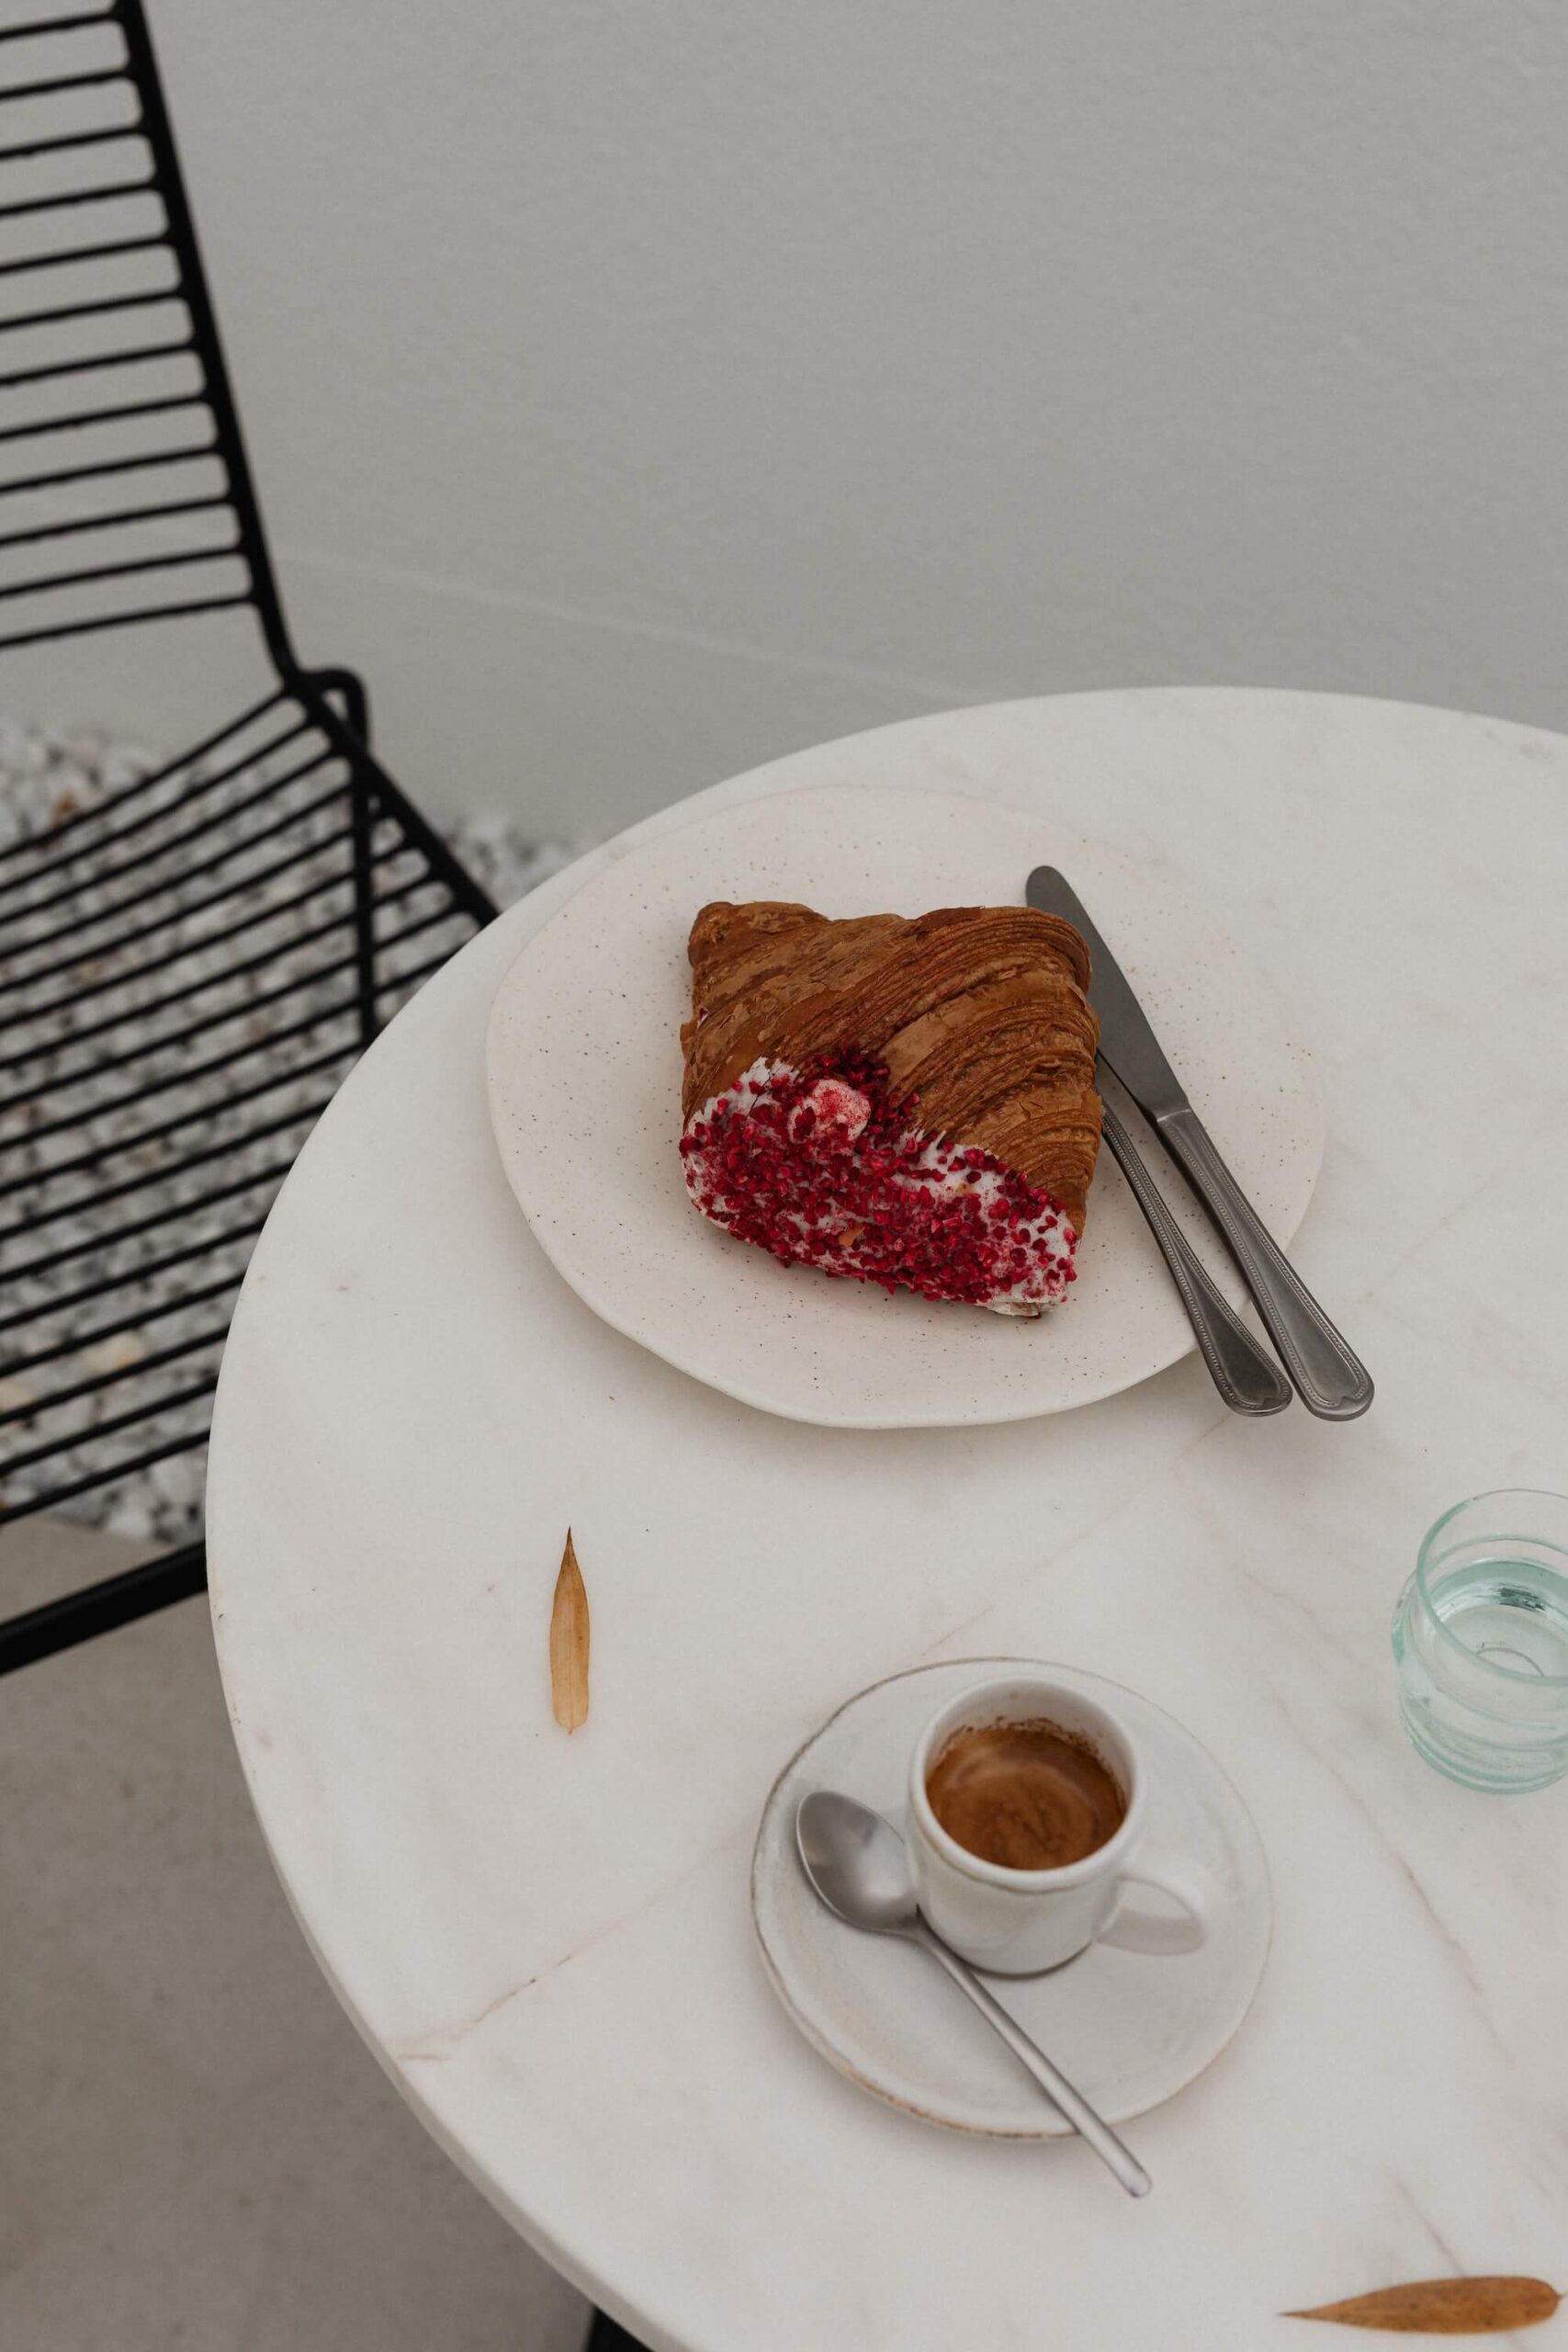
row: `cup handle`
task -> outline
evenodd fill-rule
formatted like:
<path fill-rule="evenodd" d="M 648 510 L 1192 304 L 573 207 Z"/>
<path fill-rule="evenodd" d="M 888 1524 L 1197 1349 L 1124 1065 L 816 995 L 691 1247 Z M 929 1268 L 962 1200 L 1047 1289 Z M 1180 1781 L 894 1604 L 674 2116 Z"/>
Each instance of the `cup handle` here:
<path fill-rule="evenodd" d="M 1141 1854 L 1136 1867 L 1120 1873 L 1116 1900 L 1110 1917 L 1098 1935 L 1099 1941 L 1145 1954 L 1177 1955 L 1194 1952 L 1206 1939 L 1219 1900 L 1218 1890 L 1205 1872 L 1178 1858 L 1157 1854 L 1145 1862 Z M 1125 1889 L 1143 1885 L 1161 1894 L 1179 1910 L 1150 1911 L 1126 1902 Z"/>

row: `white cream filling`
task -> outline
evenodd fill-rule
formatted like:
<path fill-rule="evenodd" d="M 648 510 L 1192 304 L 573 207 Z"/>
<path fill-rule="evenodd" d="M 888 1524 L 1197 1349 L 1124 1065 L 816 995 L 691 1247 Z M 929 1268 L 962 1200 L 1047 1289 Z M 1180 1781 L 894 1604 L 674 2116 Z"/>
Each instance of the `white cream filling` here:
<path fill-rule="evenodd" d="M 1020 1224 L 1015 1230 L 1036 1260 L 1023 1278 L 977 1303 L 990 1312 L 1019 1318 L 1037 1318 L 1045 1306 L 1059 1303 L 1066 1289 L 1066 1270 L 1072 1265 L 1076 1246 L 1070 1225 L 1058 1210 L 1049 1205 L 1038 1217 Z M 996 1170 L 970 1170 L 943 1164 L 944 1145 L 940 1138 L 922 1138 L 922 1150 L 911 1169 L 890 1181 L 929 1184 L 951 1194 L 973 1192 L 988 1209 L 1002 1194 L 1002 1178 Z M 769 1082 L 773 1077 L 795 1078 L 795 1067 L 761 1057 L 719 1095 L 710 1098 L 687 1124 L 686 1133 L 716 1117 L 721 1101 L 743 1116 L 769 1092 Z M 692 1154 L 684 1162 L 688 1189 L 696 1199 L 703 1165 L 701 1154 Z M 841 1261 L 847 1267 L 857 1263 L 852 1243 L 842 1251 Z M 1043 1268 L 1037 1262 L 1040 1254 L 1049 1261 Z"/>

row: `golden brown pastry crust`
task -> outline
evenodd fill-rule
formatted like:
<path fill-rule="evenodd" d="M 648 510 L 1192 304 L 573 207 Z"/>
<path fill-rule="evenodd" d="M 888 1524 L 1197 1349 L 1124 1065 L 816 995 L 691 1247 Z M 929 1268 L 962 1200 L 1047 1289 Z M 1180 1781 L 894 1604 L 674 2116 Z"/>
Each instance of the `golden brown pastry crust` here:
<path fill-rule="evenodd" d="M 685 1061 L 682 1114 L 687 1119 L 761 1058 L 799 1068 L 839 1051 L 860 1050 L 886 1063 L 894 1095 L 918 1097 L 917 1124 L 927 1133 L 988 1151 L 1051 1196 L 1080 1234 L 1100 1139 L 1100 1105 L 1094 1080 L 1098 1023 L 1087 999 L 1089 955 L 1078 933 L 1059 918 L 1021 907 L 942 909 L 910 920 L 886 914 L 834 922 L 795 903 L 713 903 L 701 910 L 692 927 L 693 1013 L 681 1031 Z"/>

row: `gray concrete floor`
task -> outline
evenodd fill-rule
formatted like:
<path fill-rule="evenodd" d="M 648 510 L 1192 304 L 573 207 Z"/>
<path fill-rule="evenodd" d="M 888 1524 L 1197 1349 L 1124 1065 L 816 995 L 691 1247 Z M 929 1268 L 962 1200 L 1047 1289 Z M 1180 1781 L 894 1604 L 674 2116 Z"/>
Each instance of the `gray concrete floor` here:
<path fill-rule="evenodd" d="M 295 1928 L 249 1808 L 221 1702 L 204 1601 L 192 1601 L 0 1681 L 0 2346 L 28 2352 L 579 2352 L 587 2307 L 515 2237 L 422 2132 L 337 2007 Z M 141 1553 L 107 1537 L 40 1520 L 0 1532 L 0 1589 L 6 1615 L 57 1589 L 130 1565 Z"/>

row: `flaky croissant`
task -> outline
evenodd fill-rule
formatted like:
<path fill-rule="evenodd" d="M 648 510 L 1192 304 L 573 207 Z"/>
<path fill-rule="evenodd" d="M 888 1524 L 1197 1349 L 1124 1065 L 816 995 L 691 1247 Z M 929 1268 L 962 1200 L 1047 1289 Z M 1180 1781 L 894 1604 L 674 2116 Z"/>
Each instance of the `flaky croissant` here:
<path fill-rule="evenodd" d="M 1079 933 L 1060 919 L 1023 908 L 941 910 L 909 921 L 888 914 L 833 922 L 799 904 L 714 902 L 692 925 L 693 1013 L 683 1026 L 682 1161 L 694 1204 L 731 1234 L 825 1271 L 1026 1316 L 1062 1295 L 1070 1281 L 1100 1140 L 1100 1107 L 1094 1081 L 1098 1023 L 1086 997 L 1090 960 Z"/>

